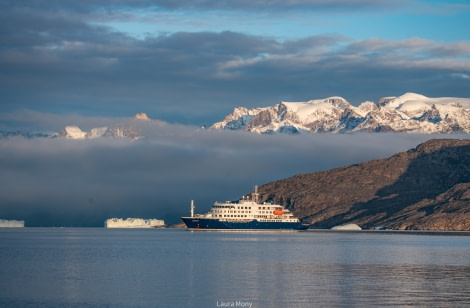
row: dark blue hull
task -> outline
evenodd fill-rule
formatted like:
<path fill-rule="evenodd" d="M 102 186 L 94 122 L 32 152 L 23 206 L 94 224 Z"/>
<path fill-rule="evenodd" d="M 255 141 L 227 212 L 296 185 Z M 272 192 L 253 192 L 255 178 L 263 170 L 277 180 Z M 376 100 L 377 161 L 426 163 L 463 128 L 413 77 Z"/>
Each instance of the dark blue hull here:
<path fill-rule="evenodd" d="M 230 222 L 212 218 L 192 217 L 182 217 L 182 219 L 188 228 L 192 230 L 304 230 L 308 228 L 308 225 L 303 224 L 300 222 L 261 222 L 256 220 L 235 222 L 234 220 Z"/>

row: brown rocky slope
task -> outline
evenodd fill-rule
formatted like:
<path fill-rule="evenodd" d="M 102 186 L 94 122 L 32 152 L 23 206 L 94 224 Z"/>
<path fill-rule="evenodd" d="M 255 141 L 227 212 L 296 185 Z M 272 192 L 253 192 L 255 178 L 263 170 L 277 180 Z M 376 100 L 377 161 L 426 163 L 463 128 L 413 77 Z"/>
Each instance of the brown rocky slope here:
<path fill-rule="evenodd" d="M 444 139 L 433 139 L 405 152 L 398 153 L 387 159 L 374 160 L 331 170 L 307 174 L 301 174 L 261 186 L 259 190 L 261 200 L 271 200 L 290 209 L 305 222 L 311 223 L 311 228 L 327 228 L 346 223 L 356 223 L 364 229 L 369 229 L 380 226 L 390 229 L 425 230 L 470 230 L 470 140 Z"/>

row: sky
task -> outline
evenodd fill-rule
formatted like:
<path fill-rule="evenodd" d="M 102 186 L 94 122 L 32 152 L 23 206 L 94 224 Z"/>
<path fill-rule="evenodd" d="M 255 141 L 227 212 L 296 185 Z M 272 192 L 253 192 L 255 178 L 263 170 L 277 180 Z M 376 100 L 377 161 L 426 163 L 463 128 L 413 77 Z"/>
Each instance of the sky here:
<path fill-rule="evenodd" d="M 470 97 L 470 5 L 469 1 L 377 0 L 308 0 L 280 1 L 156 0 L 20 1 L 1 0 L 0 5 L 0 88 L 1 112 L 32 110 L 57 114 L 74 114 L 111 117 L 127 117 L 139 112 L 172 123 L 195 125 L 209 125 L 222 119 L 236 107 L 270 106 L 282 101 L 303 101 L 341 95 L 356 106 L 365 101 L 376 101 L 385 96 L 398 96 L 410 91 L 432 97 L 452 96 Z"/>
<path fill-rule="evenodd" d="M 180 216 L 189 213 L 190 200 L 195 199 L 197 212 L 206 212 L 214 201 L 235 200 L 260 185 L 301 173 L 319 171 L 392 155 L 407 150 L 428 139 L 442 136 L 393 134 L 371 134 L 276 136 L 254 135 L 247 133 L 203 130 L 198 127 L 220 121 L 236 107 L 261 107 L 274 105 L 281 101 L 304 101 L 340 95 L 354 105 L 411 92 L 431 97 L 470 97 L 470 5 L 467 1 L 373 0 L 286 0 L 280 1 L 150 0 L 16 1 L 0 0 L 0 131 L 35 131 L 58 132 L 67 125 L 77 125 L 85 131 L 95 127 L 120 125 L 139 111 L 158 121 L 138 124 L 147 137 L 134 141 L 109 139 L 71 140 L 56 138 L 0 138 L 0 219 L 21 219 L 28 226 L 103 226 L 104 219 L 114 217 L 135 217 L 165 219 L 169 223 L 178 222 Z"/>

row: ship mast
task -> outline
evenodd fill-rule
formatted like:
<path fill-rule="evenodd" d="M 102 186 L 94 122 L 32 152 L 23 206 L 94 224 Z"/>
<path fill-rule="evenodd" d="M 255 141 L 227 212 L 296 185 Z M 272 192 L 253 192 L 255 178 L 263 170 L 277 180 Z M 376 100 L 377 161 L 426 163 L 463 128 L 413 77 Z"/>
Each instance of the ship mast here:
<path fill-rule="evenodd" d="M 194 204 L 194 200 L 191 200 L 191 217 L 194 217 L 194 211 L 195 207 Z"/>
<path fill-rule="evenodd" d="M 256 184 L 254 188 L 254 193 L 252 194 L 253 200 L 256 203 L 258 203 L 259 194 L 258 191 L 258 187 Z"/>

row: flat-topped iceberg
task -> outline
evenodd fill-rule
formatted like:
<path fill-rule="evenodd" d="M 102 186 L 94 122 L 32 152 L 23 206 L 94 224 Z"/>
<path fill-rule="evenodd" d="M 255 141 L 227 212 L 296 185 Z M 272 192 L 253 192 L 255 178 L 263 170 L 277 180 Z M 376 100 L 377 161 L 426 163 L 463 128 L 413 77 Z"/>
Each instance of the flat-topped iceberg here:
<path fill-rule="evenodd" d="M 0 219 L 0 228 L 4 227 L 9 228 L 25 227 L 24 226 L 24 221 L 10 220 L 6 220 Z"/>
<path fill-rule="evenodd" d="M 131 218 L 124 219 L 120 218 L 111 218 L 106 220 L 104 224 L 105 228 L 157 228 L 165 226 L 164 220 L 154 219 Z"/>

